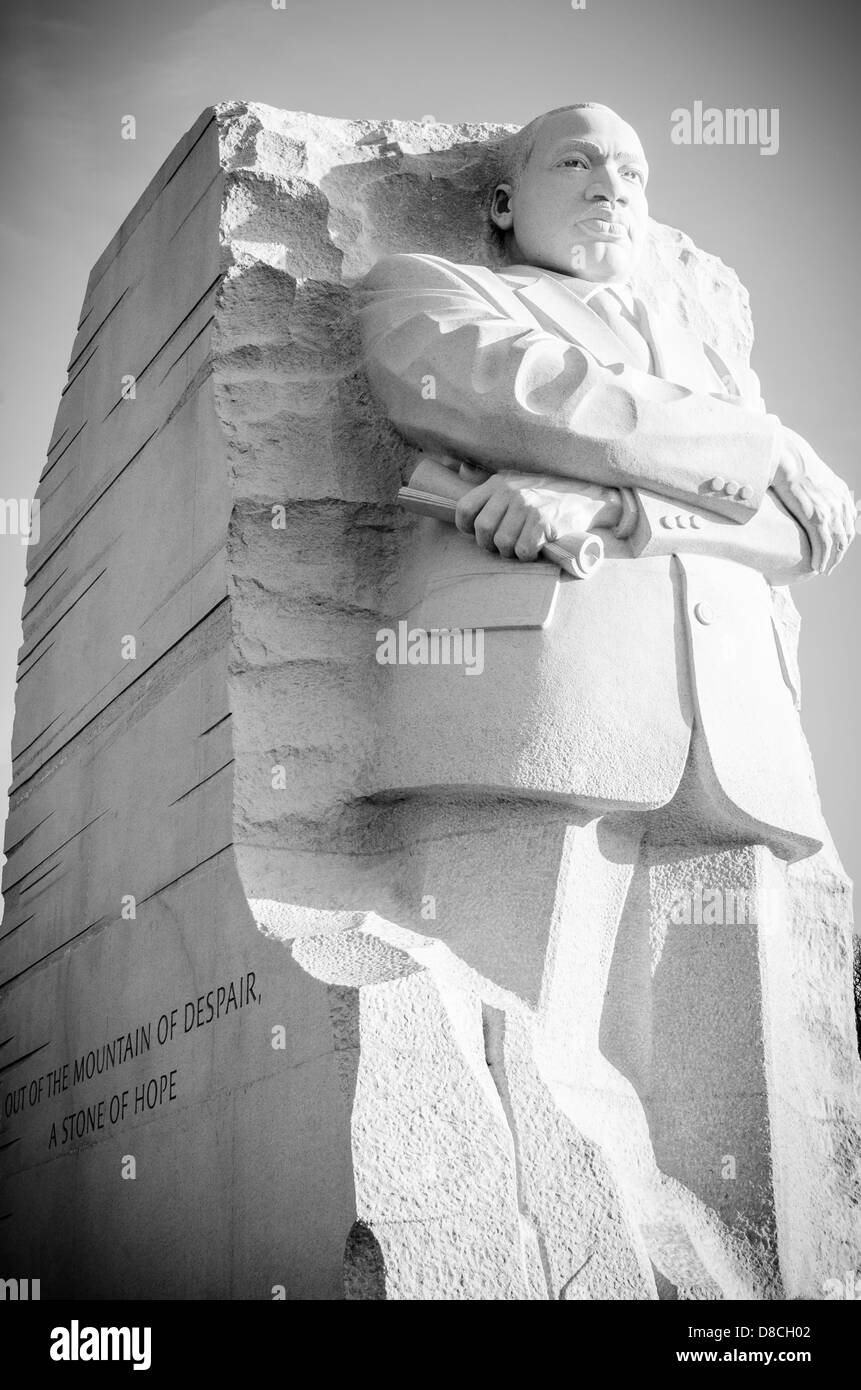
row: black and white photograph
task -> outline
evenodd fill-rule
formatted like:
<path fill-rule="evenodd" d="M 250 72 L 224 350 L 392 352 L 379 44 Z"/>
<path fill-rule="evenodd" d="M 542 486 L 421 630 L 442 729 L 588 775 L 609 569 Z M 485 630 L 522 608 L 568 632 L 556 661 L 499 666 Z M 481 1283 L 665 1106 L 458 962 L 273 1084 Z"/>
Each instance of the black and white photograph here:
<path fill-rule="evenodd" d="M 219 1363 L 218 1342 L 274 1348 L 295 1324 L 280 1302 L 581 1302 L 564 1329 L 589 1353 L 658 1372 L 683 1362 L 804 1363 L 823 1374 L 849 1353 L 861 1287 L 861 942 L 853 923 L 852 884 L 860 878 L 858 437 L 859 29 L 851 7 L 770 0 L 152 0 L 7 0 L 2 23 L 3 452 L 0 476 L 0 816 L 4 822 L 0 935 L 0 1303 L 27 1370 L 84 1375 L 92 1362 L 163 1376 Z M 203 1351 L 175 1338 L 193 1317 Z"/>

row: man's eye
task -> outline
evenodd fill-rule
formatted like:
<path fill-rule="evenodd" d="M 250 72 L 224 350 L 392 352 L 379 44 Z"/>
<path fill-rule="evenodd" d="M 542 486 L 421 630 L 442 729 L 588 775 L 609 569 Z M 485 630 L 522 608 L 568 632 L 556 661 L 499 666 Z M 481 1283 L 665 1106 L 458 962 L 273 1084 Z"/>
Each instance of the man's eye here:
<path fill-rule="evenodd" d="M 582 156 L 575 156 L 561 161 L 561 167 L 565 167 L 572 165 L 579 164 L 579 167 L 588 168 L 588 162 Z"/>
<path fill-rule="evenodd" d="M 642 185 L 646 182 L 642 171 L 635 168 L 629 168 L 624 171 L 625 174 L 638 180 Z"/>

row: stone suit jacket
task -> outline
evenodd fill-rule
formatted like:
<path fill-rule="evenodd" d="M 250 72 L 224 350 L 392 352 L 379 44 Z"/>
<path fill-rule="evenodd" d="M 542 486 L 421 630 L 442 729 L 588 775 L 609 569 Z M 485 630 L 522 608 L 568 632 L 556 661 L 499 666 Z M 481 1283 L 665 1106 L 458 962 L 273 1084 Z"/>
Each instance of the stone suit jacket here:
<path fill-rule="evenodd" d="M 774 619 L 770 582 L 786 582 L 786 572 L 769 573 L 767 533 L 789 529 L 795 576 L 810 562 L 805 536 L 767 489 L 775 467 L 779 420 L 766 412 L 755 373 L 741 362 L 726 360 L 669 317 L 647 310 L 657 375 L 640 371 L 613 330 L 559 280 L 533 267 L 457 265 L 433 256 L 400 254 L 383 258 L 356 289 L 367 379 L 397 430 L 411 443 L 495 470 L 519 469 L 633 489 L 642 521 L 630 542 L 608 540 L 606 561 L 589 580 L 574 579 L 543 561 L 527 564 L 482 552 L 472 539 L 433 519 L 420 520 L 399 614 L 412 629 L 481 628 L 486 636 L 481 676 L 456 666 L 393 666 L 386 671 L 387 730 L 373 791 L 486 788 L 513 795 L 568 797 L 593 808 L 657 807 L 671 800 L 684 771 L 694 722 L 699 723 L 722 794 L 751 824 L 786 833 L 794 859 L 821 847 L 821 818 L 799 720 L 791 664 Z M 722 527 L 734 544 L 714 547 L 714 527 Z M 709 546 L 688 523 L 694 515 L 704 523 Z"/>

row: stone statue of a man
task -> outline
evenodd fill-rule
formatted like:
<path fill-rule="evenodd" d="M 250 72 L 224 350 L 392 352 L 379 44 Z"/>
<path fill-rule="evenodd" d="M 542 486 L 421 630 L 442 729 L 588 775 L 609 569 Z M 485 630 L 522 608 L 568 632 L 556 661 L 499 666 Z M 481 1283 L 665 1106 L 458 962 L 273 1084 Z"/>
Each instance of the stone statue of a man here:
<path fill-rule="evenodd" d="M 552 1186 L 515 1093 L 528 1071 L 610 1174 L 641 1273 L 650 1263 L 677 1286 L 716 1287 L 725 1297 L 768 1296 L 777 1286 L 777 1242 L 762 1226 L 753 1240 L 720 1219 L 708 1190 L 697 1193 L 657 1161 L 635 1059 L 623 1071 L 608 1060 L 602 1020 L 619 925 L 626 912 L 647 919 L 637 866 L 684 865 L 697 858 L 699 878 L 756 888 L 820 848 L 825 837 L 799 724 L 791 663 L 774 620 L 772 586 L 834 569 L 855 536 L 855 508 L 847 488 L 804 439 L 766 411 L 755 374 L 636 298 L 631 282 L 646 240 L 648 165 L 636 131 L 605 105 L 579 104 L 548 112 L 503 143 L 490 215 L 508 262 L 498 270 L 417 253 L 387 256 L 360 286 L 365 374 L 396 429 L 412 444 L 438 455 L 471 486 L 457 505 L 456 527 L 419 523 L 412 588 L 402 613 L 413 627 L 481 628 L 486 635 L 484 670 L 475 680 L 446 665 L 391 668 L 389 764 L 379 768 L 379 792 L 425 795 L 420 874 L 401 890 L 400 926 L 439 938 L 483 999 L 487 1057 L 512 1126 L 549 1298 L 560 1296 L 566 1261 L 554 1252 L 554 1207 L 537 1193 Z M 539 555 L 546 540 L 589 530 L 603 535 L 605 563 L 587 580 L 569 577 Z M 422 921 L 418 904 L 434 892 L 445 897 L 444 925 Z"/>

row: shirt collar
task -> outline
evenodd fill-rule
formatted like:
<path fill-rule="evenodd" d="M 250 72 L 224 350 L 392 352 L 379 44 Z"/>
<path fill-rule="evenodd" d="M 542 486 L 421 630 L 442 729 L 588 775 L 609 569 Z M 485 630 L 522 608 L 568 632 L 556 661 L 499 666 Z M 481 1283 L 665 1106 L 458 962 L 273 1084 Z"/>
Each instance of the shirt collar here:
<path fill-rule="evenodd" d="M 635 311 L 635 297 L 629 281 L 607 282 L 593 282 L 559 272 L 545 269 L 541 272 L 558 280 L 571 292 L 587 304 L 592 297 L 602 290 L 610 291 L 632 315 Z"/>

